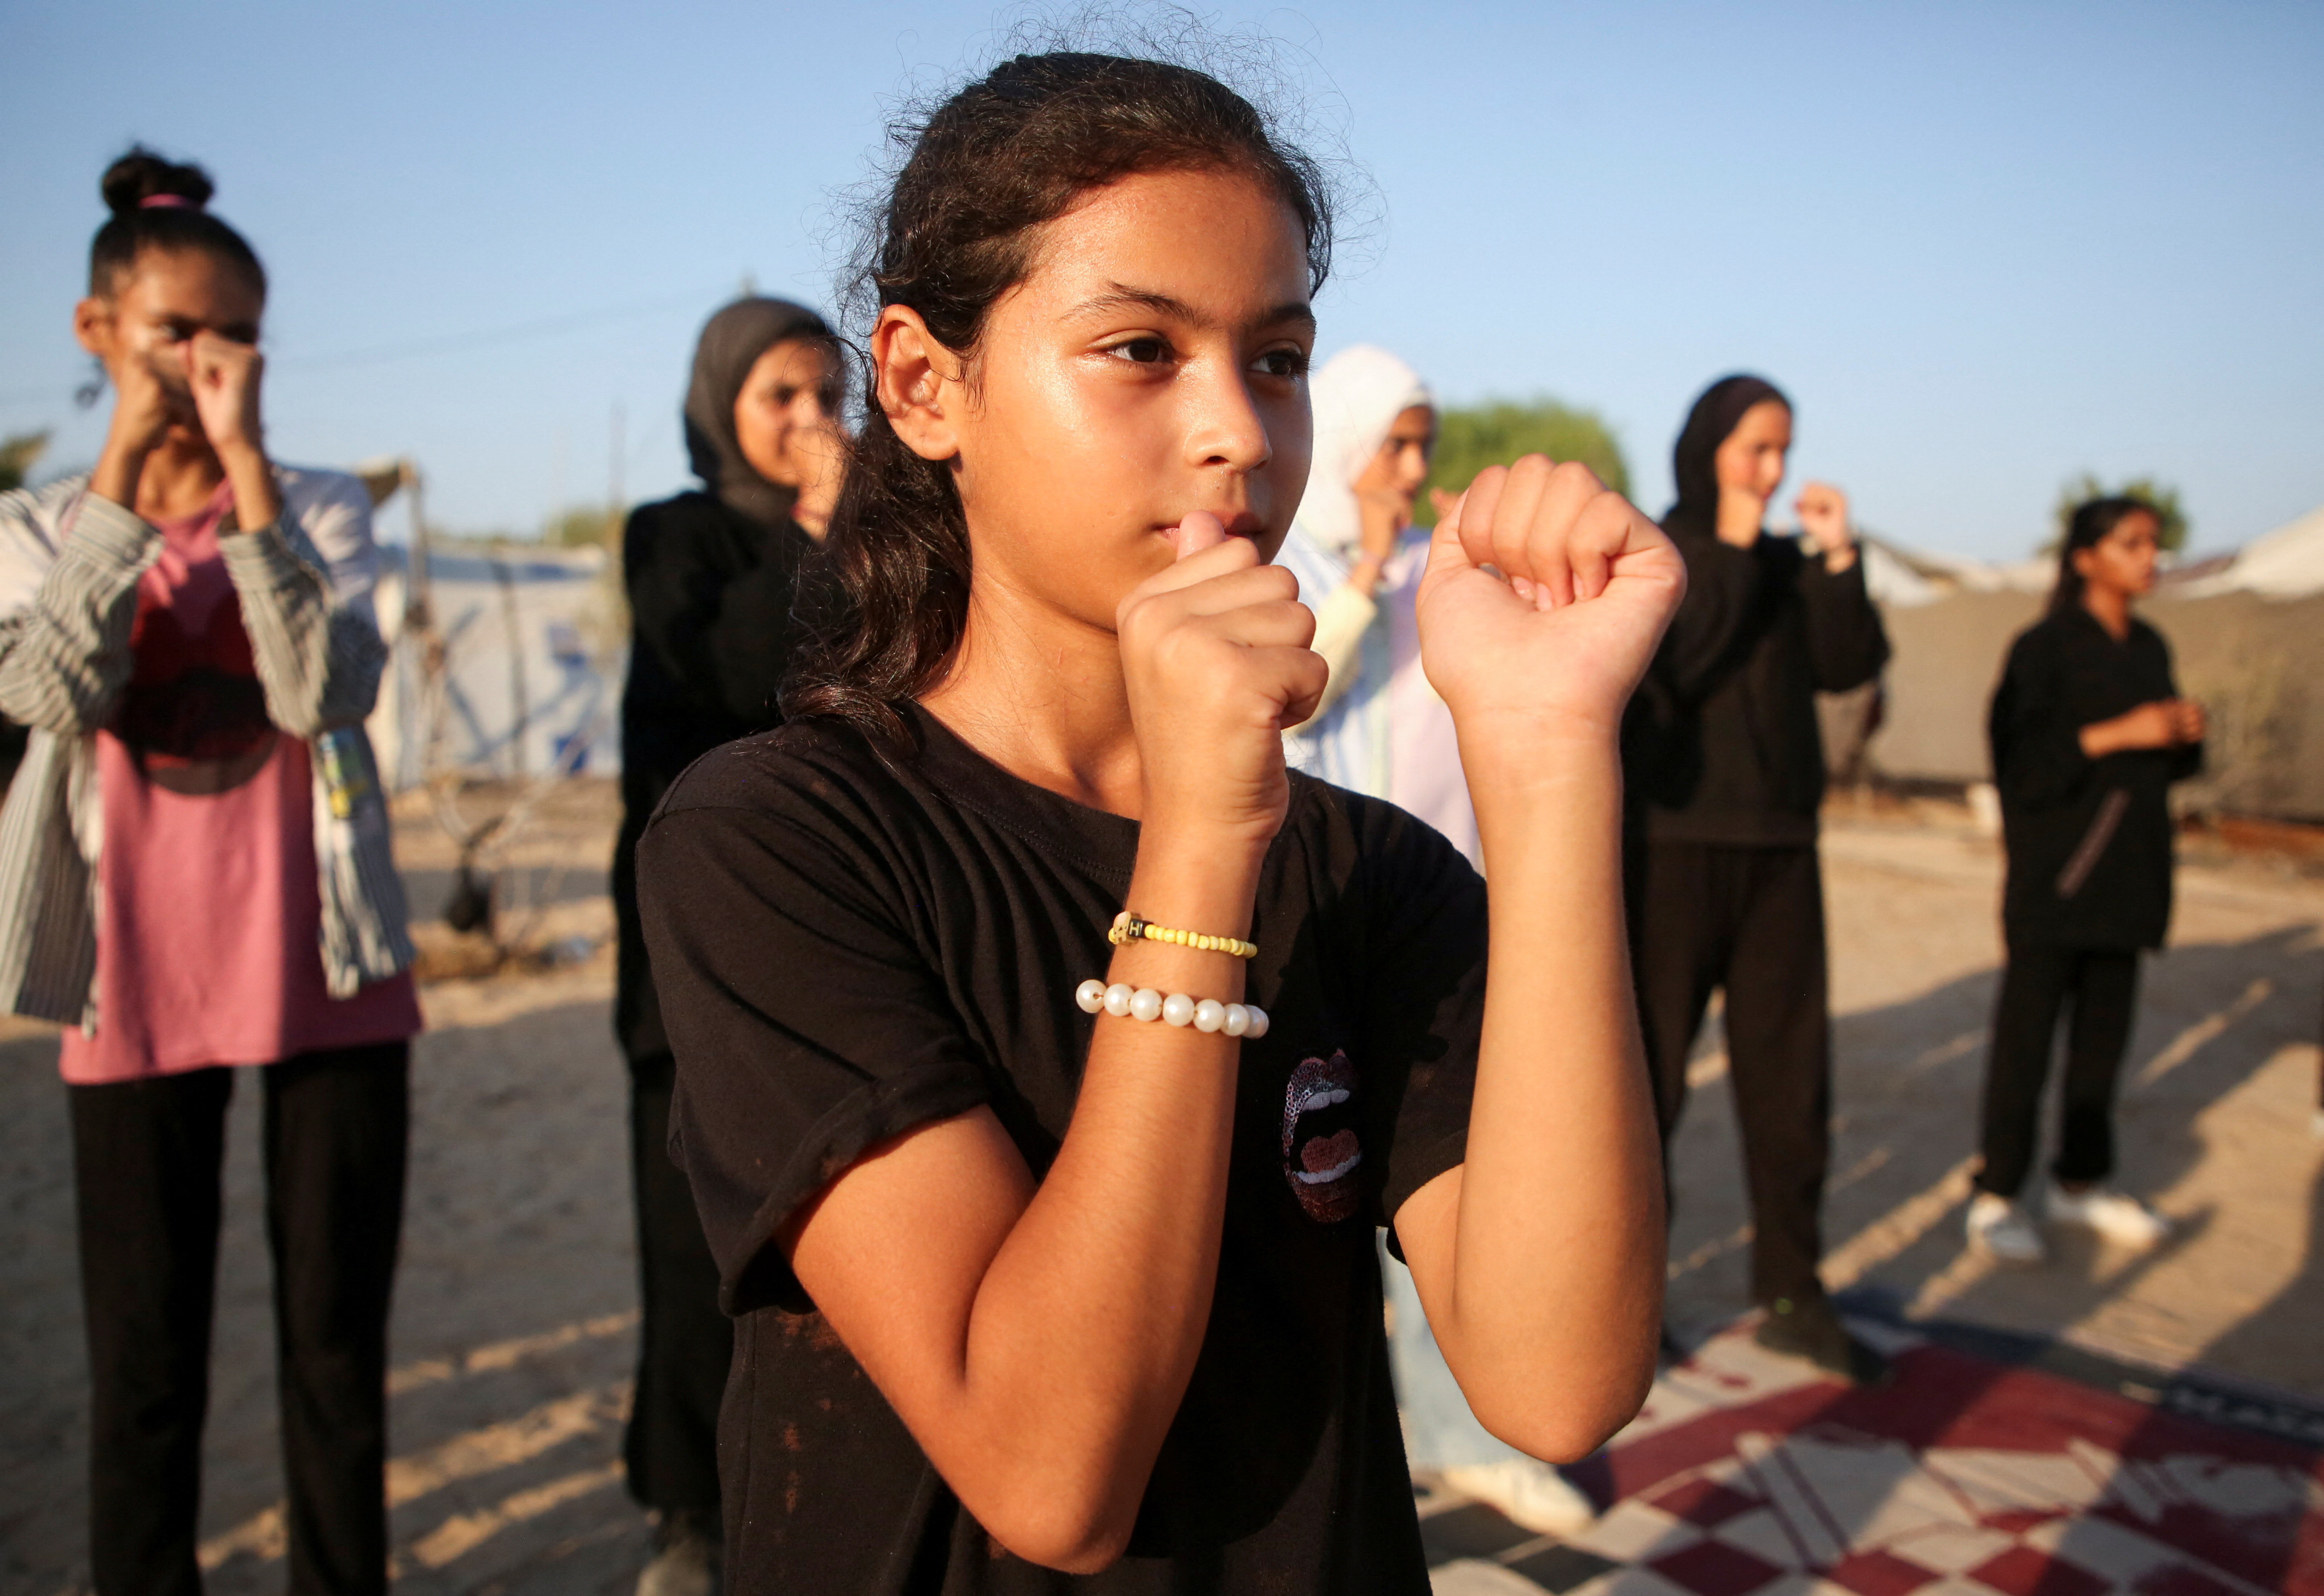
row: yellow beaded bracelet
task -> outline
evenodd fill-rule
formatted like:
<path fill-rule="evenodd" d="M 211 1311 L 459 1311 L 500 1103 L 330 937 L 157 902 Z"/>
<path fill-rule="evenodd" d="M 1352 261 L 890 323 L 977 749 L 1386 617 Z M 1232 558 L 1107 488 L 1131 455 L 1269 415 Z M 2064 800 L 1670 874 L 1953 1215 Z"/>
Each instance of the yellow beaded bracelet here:
<path fill-rule="evenodd" d="M 1230 936 L 1196 933 L 1154 924 L 1126 909 L 1117 916 L 1107 935 L 1110 942 L 1117 946 L 1140 939 L 1171 944 L 1197 950 L 1224 953 L 1245 960 L 1254 957 L 1259 950 L 1255 944 Z"/>

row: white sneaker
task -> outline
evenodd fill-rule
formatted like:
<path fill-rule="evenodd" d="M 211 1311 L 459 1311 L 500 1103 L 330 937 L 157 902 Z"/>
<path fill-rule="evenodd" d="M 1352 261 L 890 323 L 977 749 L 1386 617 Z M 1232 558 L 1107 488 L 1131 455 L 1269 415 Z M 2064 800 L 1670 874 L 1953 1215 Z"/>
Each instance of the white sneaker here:
<path fill-rule="evenodd" d="M 2017 1204 L 1994 1192 L 1978 1192 L 1967 1210 L 1966 1231 L 1969 1242 L 2000 1262 L 2031 1266 L 2046 1260 L 2047 1249 L 2042 1236 Z"/>
<path fill-rule="evenodd" d="M 1588 1528 L 1598 1516 L 1594 1503 L 1552 1466 L 1529 1458 L 1515 1458 L 1494 1463 L 1445 1468 L 1441 1473 L 1448 1485 L 1498 1509 L 1513 1523 L 1539 1534 L 1570 1538 Z"/>
<path fill-rule="evenodd" d="M 2046 1215 L 2053 1222 L 2080 1226 L 2118 1244 L 2139 1249 L 2152 1248 L 2170 1234 L 2170 1221 L 2135 1197 L 2096 1185 L 2076 1194 L 2052 1184 L 2048 1193 Z"/>

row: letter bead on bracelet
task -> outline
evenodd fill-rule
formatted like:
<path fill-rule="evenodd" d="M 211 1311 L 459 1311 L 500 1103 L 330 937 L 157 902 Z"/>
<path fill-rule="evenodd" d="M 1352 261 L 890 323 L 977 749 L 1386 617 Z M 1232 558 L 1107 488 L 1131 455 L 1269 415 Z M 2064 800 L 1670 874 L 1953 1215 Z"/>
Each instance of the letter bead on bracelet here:
<path fill-rule="evenodd" d="M 1108 940 L 1118 946 L 1133 940 L 1146 940 L 1185 946 L 1199 951 L 1221 952 L 1247 960 L 1254 957 L 1259 950 L 1255 944 L 1231 936 L 1195 933 L 1154 924 L 1127 909 L 1117 915 L 1108 933 Z"/>
<path fill-rule="evenodd" d="M 1165 995 L 1154 988 L 1135 989 L 1121 982 L 1110 985 L 1093 978 L 1080 984 L 1074 996 L 1083 1011 L 1094 1015 L 1101 1012 L 1149 1022 L 1158 1019 L 1174 1027 L 1194 1026 L 1197 1030 L 1256 1040 L 1266 1036 L 1270 1022 L 1264 1010 L 1256 1006 L 1195 999 L 1182 993 Z"/>

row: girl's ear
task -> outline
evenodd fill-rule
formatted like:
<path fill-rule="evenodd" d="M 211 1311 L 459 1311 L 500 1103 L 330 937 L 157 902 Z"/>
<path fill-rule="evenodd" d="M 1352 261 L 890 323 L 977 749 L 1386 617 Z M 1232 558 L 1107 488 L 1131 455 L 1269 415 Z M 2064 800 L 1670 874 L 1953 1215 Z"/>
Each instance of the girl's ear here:
<path fill-rule="evenodd" d="M 953 460 L 960 452 L 958 420 L 965 397 L 963 363 L 933 336 L 918 312 L 905 306 L 885 307 L 872 334 L 872 350 L 876 401 L 899 439 L 917 455 L 930 460 Z"/>
<path fill-rule="evenodd" d="M 103 361 L 109 354 L 114 341 L 115 307 L 105 300 L 93 297 L 78 300 L 73 316 L 73 328 L 75 337 L 83 350 Z"/>

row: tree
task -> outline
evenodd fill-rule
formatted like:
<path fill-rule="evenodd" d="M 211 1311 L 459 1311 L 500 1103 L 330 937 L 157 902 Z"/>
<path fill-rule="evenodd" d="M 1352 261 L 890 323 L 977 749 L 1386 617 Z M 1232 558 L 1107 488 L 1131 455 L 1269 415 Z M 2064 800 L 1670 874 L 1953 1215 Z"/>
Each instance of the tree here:
<path fill-rule="evenodd" d="M 2063 544 L 2073 513 L 2081 504 L 2098 497 L 2123 497 L 2135 500 L 2153 510 L 2158 523 L 2160 548 L 2170 552 L 2184 548 L 2191 525 L 2182 509 L 2177 488 L 2145 475 L 2107 487 L 2095 474 L 2086 471 L 2062 485 L 2053 513 L 2054 530 L 2041 552 L 2055 553 Z"/>
<path fill-rule="evenodd" d="M 1491 465 L 1508 465 L 1523 455 L 1538 452 L 1556 461 L 1577 460 L 1591 468 L 1610 488 L 1626 494 L 1629 492 L 1628 468 L 1610 427 L 1593 411 L 1573 408 L 1545 397 L 1525 402 L 1504 401 L 1439 411 L 1437 443 L 1428 480 L 1416 507 L 1417 521 L 1433 526 L 1435 517 L 1426 490 L 1438 489 L 1457 493 L 1466 488 L 1480 471 Z"/>
<path fill-rule="evenodd" d="M 51 434 L 45 429 L 39 432 L 12 435 L 0 441 L 0 492 L 22 487 L 31 469 L 46 448 Z"/>

